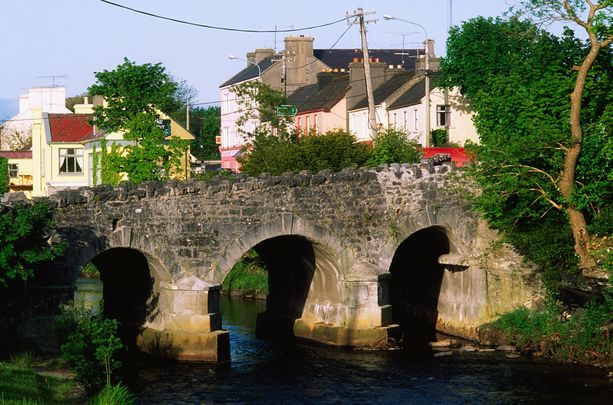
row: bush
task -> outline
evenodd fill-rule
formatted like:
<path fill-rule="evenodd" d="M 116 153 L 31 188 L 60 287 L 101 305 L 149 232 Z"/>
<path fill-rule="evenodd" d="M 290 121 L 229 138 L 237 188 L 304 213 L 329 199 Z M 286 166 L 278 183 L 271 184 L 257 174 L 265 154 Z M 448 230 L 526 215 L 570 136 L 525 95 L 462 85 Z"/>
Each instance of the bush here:
<path fill-rule="evenodd" d="M 136 403 L 136 398 L 132 392 L 126 387 L 120 384 L 116 385 L 106 386 L 90 401 L 90 405 L 128 405 Z"/>
<path fill-rule="evenodd" d="M 611 365 L 612 342 L 604 327 L 610 323 L 613 312 L 613 301 L 609 296 L 602 302 L 598 303 L 592 302 L 570 314 L 561 307 L 550 301 L 542 308 L 532 311 L 525 308 L 521 308 L 503 315 L 492 326 L 504 332 L 507 338 L 523 349 L 538 350 L 544 354 L 563 361 L 575 361 L 592 364 Z"/>
<path fill-rule="evenodd" d="M 430 138 L 430 144 L 435 147 L 440 147 L 444 146 L 448 144 L 448 133 L 446 129 L 436 129 L 431 131 Z"/>
<path fill-rule="evenodd" d="M 91 393 L 96 391 L 105 385 L 111 385 L 113 371 L 120 367 L 121 363 L 117 358 L 120 351 L 125 348 L 118 335 L 119 321 L 112 319 L 106 319 L 99 315 L 94 315 L 86 311 L 68 311 L 55 322 L 54 329 L 63 357 L 75 371 L 77 380 L 82 384 L 87 391 Z"/>
<path fill-rule="evenodd" d="M 415 141 L 409 139 L 405 133 L 391 128 L 388 128 L 378 133 L 373 140 L 373 147 L 372 154 L 366 164 L 369 166 L 375 166 L 383 164 L 398 163 L 414 163 L 419 162 L 422 154 L 419 144 Z"/>
<path fill-rule="evenodd" d="M 306 136 L 300 139 L 293 135 L 279 137 L 265 133 L 256 134 L 249 150 L 245 150 L 245 155 L 238 159 L 242 166 L 241 171 L 246 174 L 257 175 L 265 172 L 274 175 L 278 175 L 288 172 L 297 172 L 303 170 L 309 170 L 315 172 L 324 169 L 339 171 L 346 167 L 355 167 L 364 165 L 371 155 L 367 144 L 358 143 L 354 136 L 343 130 L 335 130 L 323 134 Z"/>

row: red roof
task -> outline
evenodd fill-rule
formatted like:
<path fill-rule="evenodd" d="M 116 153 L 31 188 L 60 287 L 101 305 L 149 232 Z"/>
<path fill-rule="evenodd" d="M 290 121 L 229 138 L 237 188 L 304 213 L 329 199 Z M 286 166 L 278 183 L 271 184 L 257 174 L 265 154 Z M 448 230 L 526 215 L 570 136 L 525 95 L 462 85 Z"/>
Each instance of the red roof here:
<path fill-rule="evenodd" d="M 93 131 L 93 127 L 89 123 L 93 116 L 89 114 L 55 114 L 49 113 L 48 116 L 52 142 L 79 142 Z"/>
<path fill-rule="evenodd" d="M 0 157 L 2 157 L 10 159 L 31 159 L 32 157 L 32 151 L 0 151 Z"/>

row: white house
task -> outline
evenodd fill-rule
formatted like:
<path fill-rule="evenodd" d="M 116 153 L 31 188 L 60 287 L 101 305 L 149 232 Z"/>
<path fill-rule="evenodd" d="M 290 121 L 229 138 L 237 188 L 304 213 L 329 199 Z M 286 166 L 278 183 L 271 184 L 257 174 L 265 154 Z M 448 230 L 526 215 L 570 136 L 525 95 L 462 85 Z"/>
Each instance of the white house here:
<path fill-rule="evenodd" d="M 40 110 L 46 113 L 57 113 L 68 114 L 72 112 L 65 107 L 66 92 L 64 87 L 38 87 L 28 89 L 27 93 L 19 96 L 19 110 L 18 114 L 2 124 L 0 135 L 0 150 L 11 150 L 18 149 L 24 145 L 28 144 L 32 134 L 31 132 L 33 115 L 32 109 Z"/>

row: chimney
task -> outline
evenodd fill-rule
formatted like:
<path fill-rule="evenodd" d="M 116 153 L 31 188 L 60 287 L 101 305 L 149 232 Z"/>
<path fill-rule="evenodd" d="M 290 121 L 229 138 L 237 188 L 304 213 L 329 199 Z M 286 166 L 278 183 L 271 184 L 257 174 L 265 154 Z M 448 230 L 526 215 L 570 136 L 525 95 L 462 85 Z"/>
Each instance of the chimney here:
<path fill-rule="evenodd" d="M 274 55 L 274 50 L 271 48 L 259 48 L 252 52 L 248 53 L 247 56 L 247 60 L 249 60 L 255 63 L 259 63 L 268 57 L 270 57 Z"/>
<path fill-rule="evenodd" d="M 351 88 L 347 97 L 347 109 L 350 110 L 366 96 L 366 87 L 364 69 L 363 59 L 354 58 L 354 62 L 349 64 L 350 79 L 350 84 Z M 371 62 L 370 64 L 371 76 L 373 91 L 386 81 L 387 65 L 383 62 Z"/>
<path fill-rule="evenodd" d="M 284 51 L 284 56 L 286 59 L 286 83 L 288 95 L 297 88 L 312 83 L 316 82 L 316 76 L 314 73 L 318 67 L 316 63 L 311 63 L 314 57 L 313 50 L 313 37 L 301 35 L 299 36 L 289 36 L 284 39 L 285 46 Z"/>

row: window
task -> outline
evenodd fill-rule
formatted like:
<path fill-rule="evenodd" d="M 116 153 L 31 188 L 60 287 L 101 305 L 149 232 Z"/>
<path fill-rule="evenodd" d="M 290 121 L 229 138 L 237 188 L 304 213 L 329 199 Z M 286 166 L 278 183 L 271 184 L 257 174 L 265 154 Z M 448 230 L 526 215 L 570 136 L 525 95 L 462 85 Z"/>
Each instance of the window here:
<path fill-rule="evenodd" d="M 9 177 L 13 178 L 18 176 L 18 164 L 14 164 L 14 163 L 12 164 L 8 164 L 8 169 Z"/>
<path fill-rule="evenodd" d="M 419 129 L 418 124 L 418 109 L 414 109 L 413 111 L 414 115 L 414 130 L 417 131 Z"/>
<path fill-rule="evenodd" d="M 408 123 L 407 116 L 407 111 L 404 111 L 403 114 L 403 129 L 406 131 Z"/>
<path fill-rule="evenodd" d="M 450 110 L 450 106 L 446 105 L 437 105 L 436 107 L 437 125 L 440 126 L 447 126 L 449 123 L 449 117 L 448 115 Z"/>
<path fill-rule="evenodd" d="M 68 149 L 59 149 L 60 157 L 60 166 L 59 173 L 82 173 L 83 159 L 83 149 L 66 148 Z"/>

